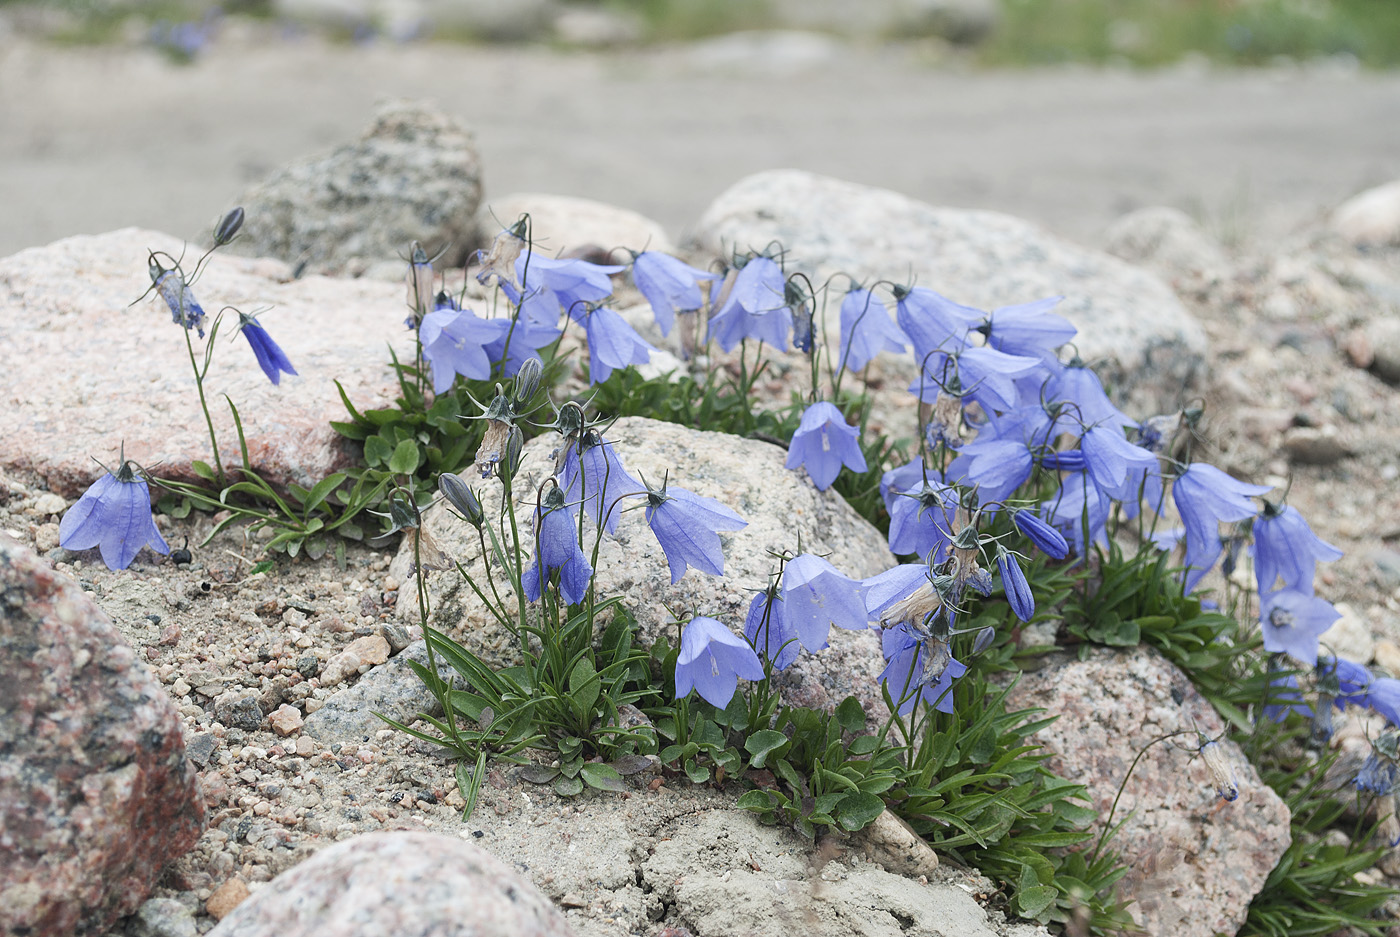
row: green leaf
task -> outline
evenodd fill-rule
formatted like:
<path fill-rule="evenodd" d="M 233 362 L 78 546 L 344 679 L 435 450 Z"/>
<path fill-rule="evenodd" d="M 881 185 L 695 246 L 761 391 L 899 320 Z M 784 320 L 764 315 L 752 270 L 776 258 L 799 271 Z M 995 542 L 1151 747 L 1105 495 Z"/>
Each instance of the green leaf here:
<path fill-rule="evenodd" d="M 838 722 L 844 730 L 854 734 L 864 730 L 866 723 L 865 713 L 858 699 L 853 696 L 847 696 L 838 706 L 835 711 L 835 715 Z"/>
<path fill-rule="evenodd" d="M 420 463 L 420 453 L 418 443 L 412 439 L 404 439 L 395 448 L 389 460 L 389 470 L 396 474 L 412 474 L 418 467 Z"/>
<path fill-rule="evenodd" d="M 742 809 L 760 812 L 765 812 L 773 809 L 777 806 L 779 798 L 775 792 L 760 789 L 748 790 L 737 799 L 736 806 Z"/>
<path fill-rule="evenodd" d="M 745 748 L 750 754 L 750 765 L 755 768 L 763 768 L 767 759 L 771 753 L 777 752 L 781 755 L 787 751 L 791 743 L 784 733 L 770 729 L 762 729 L 749 736 L 745 741 Z"/>
<path fill-rule="evenodd" d="M 702 784 L 710 781 L 710 771 L 708 767 L 698 764 L 694 758 L 686 760 L 684 767 L 686 773 L 691 782 L 697 784 Z"/>
<path fill-rule="evenodd" d="M 269 571 L 275 566 L 274 561 L 270 560 L 261 560 L 253 565 L 249 571 L 249 576 L 258 575 Z"/>
<path fill-rule="evenodd" d="M 326 498 L 329 494 L 349 477 L 344 473 L 338 472 L 330 475 L 317 482 L 308 493 L 303 503 L 303 516 L 309 516 Z"/>
<path fill-rule="evenodd" d="M 584 781 L 579 777 L 566 777 L 562 776 L 555 779 L 553 783 L 553 790 L 560 796 L 566 797 L 575 796 L 581 793 L 584 787 Z"/>
<path fill-rule="evenodd" d="M 568 683 L 570 699 L 576 710 L 584 718 L 590 717 L 601 690 L 601 682 L 593 664 L 588 657 L 584 656 L 577 663 L 570 674 Z"/>
<path fill-rule="evenodd" d="M 885 808 L 883 800 L 874 793 L 858 792 L 846 796 L 840 803 L 837 815 L 837 819 L 842 828 L 851 831 L 863 829 L 877 818 Z"/>
<path fill-rule="evenodd" d="M 618 772 L 608 765 L 599 763 L 588 763 L 583 765 L 581 773 L 584 781 L 590 786 L 600 790 L 616 792 L 623 792 L 627 790 L 626 782 Z"/>
<path fill-rule="evenodd" d="M 1036 919 L 1051 906 L 1055 899 L 1057 893 L 1055 887 L 1044 885 L 1037 885 L 1019 890 L 1016 896 L 1016 905 L 1021 916 L 1030 919 Z"/>
<path fill-rule="evenodd" d="M 208 464 L 200 460 L 192 460 L 191 464 L 191 468 L 196 475 L 202 479 L 212 482 L 217 481 L 217 476 L 215 470 Z"/>
<path fill-rule="evenodd" d="M 393 453 L 393 449 L 382 436 L 375 435 L 366 439 L 364 445 L 364 455 L 367 465 L 372 468 L 380 468 L 388 463 Z"/>

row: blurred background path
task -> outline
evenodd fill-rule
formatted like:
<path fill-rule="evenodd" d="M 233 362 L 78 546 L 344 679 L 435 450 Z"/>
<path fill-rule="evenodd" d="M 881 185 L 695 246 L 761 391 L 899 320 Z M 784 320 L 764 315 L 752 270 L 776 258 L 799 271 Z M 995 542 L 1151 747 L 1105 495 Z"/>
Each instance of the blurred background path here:
<path fill-rule="evenodd" d="M 519 190 L 591 197 L 640 211 L 678 235 L 718 193 L 746 174 L 771 167 L 796 167 L 893 189 L 934 204 L 995 209 L 1025 217 L 1081 242 L 1094 243 L 1111 220 L 1134 208 L 1161 203 L 1185 209 L 1225 243 L 1285 237 L 1362 188 L 1400 177 L 1400 75 L 1329 63 L 1234 71 L 1197 62 L 1151 71 L 1065 67 L 1006 70 L 931 63 L 919 44 L 876 46 L 798 32 L 751 33 L 659 47 L 598 51 L 428 42 L 356 44 L 229 30 L 189 65 L 175 64 L 150 47 L 129 44 L 65 47 L 16 38 L 0 43 L 0 256 L 72 234 L 141 225 L 188 237 L 200 234 L 246 187 L 288 161 L 352 140 L 368 125 L 375 100 L 394 95 L 430 99 L 477 131 L 487 200 Z"/>

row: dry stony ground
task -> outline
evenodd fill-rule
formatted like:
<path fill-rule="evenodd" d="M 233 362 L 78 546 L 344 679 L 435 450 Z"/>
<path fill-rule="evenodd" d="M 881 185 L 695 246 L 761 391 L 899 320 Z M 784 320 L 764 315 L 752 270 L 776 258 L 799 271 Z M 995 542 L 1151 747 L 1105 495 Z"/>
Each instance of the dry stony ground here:
<path fill-rule="evenodd" d="M 202 773 L 210 827 L 194 851 L 174 864 L 156 892 L 196 907 L 201 932 L 215 923 L 206 911 L 211 895 L 232 877 L 256 887 L 330 841 L 373 829 L 426 829 L 467 836 L 523 865 L 558 861 L 552 849 L 570 850 L 585 828 L 569 821 L 578 805 L 492 768 L 476 816 L 464 826 L 448 766 L 386 727 L 354 744 L 325 746 L 298 732 L 226 727 L 218 717 L 217 697 L 235 687 L 254 689 L 265 713 L 285 704 L 307 714 L 336 690 L 314 678 L 326 661 L 357 637 L 386 632 L 399 583 L 388 575 L 390 553 L 352 545 L 341 570 L 332 559 L 279 561 L 270 573 L 248 574 L 261 555 L 260 540 L 235 528 L 196 548 L 213 521 L 196 513 L 184 521 L 160 520 L 172 548 L 190 542 L 194 561 L 184 566 L 146 552 L 127 572 L 108 572 L 93 552 L 74 555 L 57 548 L 58 499 L 30 478 L 0 477 L 0 528 L 35 545 L 96 599 L 171 692 Z M 1209 413 L 1201 428 L 1203 456 L 1239 476 L 1292 486 L 1290 498 L 1323 537 L 1347 551 L 1344 559 L 1320 570 L 1319 594 L 1349 607 L 1362 627 L 1346 638 L 1345 652 L 1367 657 L 1372 640 L 1378 660 L 1396 670 L 1394 644 L 1400 644 L 1400 482 L 1400 392 L 1356 365 L 1367 353 L 1358 328 L 1378 310 L 1342 287 L 1327 296 L 1325 280 L 1292 279 L 1293 311 L 1281 310 L 1275 264 L 1244 259 L 1226 282 L 1182 293 L 1211 333 L 1209 377 L 1199 393 Z M 642 777 L 627 800 L 637 828 L 662 837 L 669 824 L 715 802 L 714 794 L 670 778 L 658 791 L 651 777 Z M 575 892 L 551 891 L 551 874 L 539 879 L 583 933 L 610 934 L 609 921 L 638 920 L 638 909 L 585 899 Z M 1300 243 L 1289 255 L 1313 257 L 1315 269 L 1339 270 L 1361 260 L 1400 282 L 1400 261 L 1395 254 L 1363 257 L 1339 248 Z M 637 860 L 623 854 L 614 857 L 620 866 Z"/>

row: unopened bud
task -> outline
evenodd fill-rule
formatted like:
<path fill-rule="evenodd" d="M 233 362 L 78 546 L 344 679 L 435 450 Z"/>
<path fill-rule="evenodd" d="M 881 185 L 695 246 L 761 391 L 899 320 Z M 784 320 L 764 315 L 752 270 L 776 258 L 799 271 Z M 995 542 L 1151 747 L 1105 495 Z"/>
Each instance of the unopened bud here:
<path fill-rule="evenodd" d="M 517 406 L 523 406 L 534 396 L 542 376 L 543 368 L 542 361 L 537 357 L 531 357 L 524 362 L 514 378 L 514 401 Z"/>
<path fill-rule="evenodd" d="M 991 627 L 986 627 L 979 632 L 975 640 L 972 651 L 973 655 L 979 654 L 986 650 L 991 644 L 995 637 L 995 629 Z"/>
<path fill-rule="evenodd" d="M 243 207 L 236 207 L 223 216 L 216 228 L 214 234 L 215 247 L 227 245 L 236 237 L 244 221 L 245 214 Z"/>
<path fill-rule="evenodd" d="M 451 505 L 473 526 L 480 529 L 484 520 L 484 514 L 479 501 L 468 485 L 455 473 L 444 473 L 439 476 L 439 490 Z"/>
<path fill-rule="evenodd" d="M 512 426 L 508 437 L 503 460 L 503 467 L 509 478 L 514 478 L 521 465 L 524 441 L 522 431 L 517 427 Z"/>

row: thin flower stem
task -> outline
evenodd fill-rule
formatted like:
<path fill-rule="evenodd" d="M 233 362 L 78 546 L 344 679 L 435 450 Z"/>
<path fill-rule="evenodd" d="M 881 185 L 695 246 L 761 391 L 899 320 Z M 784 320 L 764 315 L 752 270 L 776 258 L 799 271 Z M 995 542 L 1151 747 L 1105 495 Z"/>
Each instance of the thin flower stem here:
<path fill-rule="evenodd" d="M 1139 750 L 1119 786 L 1109 813 L 1104 822 L 1102 830 L 1089 859 L 1090 864 L 1096 861 L 1108 836 L 1113 828 L 1113 819 L 1120 799 L 1127 783 L 1141 758 L 1153 745 L 1184 734 L 1190 734 L 1196 730 L 1178 730 L 1178 731 L 1154 738 Z"/>
<path fill-rule="evenodd" d="M 206 422 L 211 442 L 219 487 L 224 487 L 227 482 L 220 455 L 215 431 L 211 416 L 207 406 L 207 402 L 203 385 L 203 376 L 196 360 L 192 341 L 189 336 L 189 329 L 183 329 L 190 361 L 194 372 L 199 399 Z"/>

